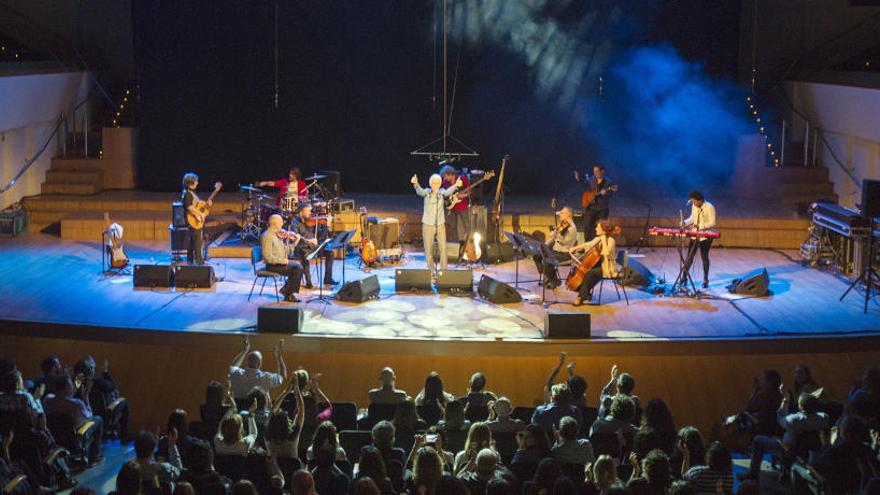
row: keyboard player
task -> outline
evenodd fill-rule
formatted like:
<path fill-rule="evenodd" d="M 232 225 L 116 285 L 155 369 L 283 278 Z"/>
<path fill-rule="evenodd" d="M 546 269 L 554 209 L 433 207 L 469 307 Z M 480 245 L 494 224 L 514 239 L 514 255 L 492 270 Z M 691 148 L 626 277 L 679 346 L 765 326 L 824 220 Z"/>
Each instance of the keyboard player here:
<path fill-rule="evenodd" d="M 716 225 L 716 211 L 714 206 L 709 202 L 705 200 L 703 195 L 700 191 L 694 190 L 689 193 L 688 203 L 691 207 L 691 215 L 682 222 L 685 229 L 702 231 L 714 229 Z M 708 288 L 710 261 L 709 255 L 713 239 L 712 237 L 704 238 L 694 237 L 689 240 L 688 253 L 685 261 L 684 270 L 689 272 L 698 250 L 703 266 L 703 288 Z"/>

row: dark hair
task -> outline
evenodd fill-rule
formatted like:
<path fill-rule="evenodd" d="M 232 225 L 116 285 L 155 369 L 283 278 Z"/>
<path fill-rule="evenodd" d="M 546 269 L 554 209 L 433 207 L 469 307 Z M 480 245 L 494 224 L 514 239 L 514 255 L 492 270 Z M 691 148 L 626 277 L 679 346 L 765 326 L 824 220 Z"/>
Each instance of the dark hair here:
<path fill-rule="evenodd" d="M 470 493 L 466 485 L 463 480 L 449 474 L 445 474 L 441 476 L 436 492 L 439 495 L 467 495 Z"/>
<path fill-rule="evenodd" d="M 311 473 L 306 469 L 300 469 L 293 473 L 291 480 L 291 486 L 290 490 L 293 495 L 303 495 L 309 493 L 314 487 L 314 479 Z"/>
<path fill-rule="evenodd" d="M 531 436 L 535 443 L 534 449 L 535 447 L 543 457 L 550 454 L 550 446 L 546 430 L 542 426 L 535 424 L 528 424 L 525 429 L 526 433 Z"/>
<path fill-rule="evenodd" d="M 598 168 L 604 171 L 606 170 L 604 166 L 598 163 L 594 163 L 592 166 L 592 168 Z"/>
<path fill-rule="evenodd" d="M 554 483 L 552 489 L 552 495 L 574 495 L 578 492 L 574 482 L 568 477 L 563 475 L 558 477 Z"/>
<path fill-rule="evenodd" d="M 205 396 L 205 405 L 209 408 L 222 409 L 222 405 L 225 394 L 224 386 L 218 381 L 214 380 L 207 384 Z"/>
<path fill-rule="evenodd" d="M 134 439 L 134 447 L 137 458 L 151 458 L 154 454 L 157 444 L 157 440 L 155 434 L 145 430 L 141 430 L 136 435 Z"/>
<path fill-rule="evenodd" d="M 543 488 L 552 491 L 553 486 L 557 478 L 562 477 L 562 468 L 556 460 L 548 457 L 541 460 L 536 468 L 533 479 L 539 490 Z"/>
<path fill-rule="evenodd" d="M 724 473 L 731 471 L 732 467 L 732 460 L 730 452 L 721 442 L 715 441 L 710 446 L 706 453 L 705 462 L 713 470 Z"/>
<path fill-rule="evenodd" d="M 247 398 L 247 403 L 248 405 L 252 404 L 255 399 L 257 402 L 257 410 L 264 410 L 269 399 L 267 392 L 262 388 L 258 386 L 254 386 L 249 392 Z"/>
<path fill-rule="evenodd" d="M 633 445 L 633 451 L 640 460 L 645 458 L 650 452 L 656 449 L 662 449 L 664 445 L 661 436 L 657 430 L 649 426 L 643 426 L 634 434 Z"/>
<path fill-rule="evenodd" d="M 140 465 L 135 461 L 124 462 L 119 471 L 116 480 L 116 493 L 119 495 L 139 495 L 141 492 L 141 475 L 142 471 Z"/>
<path fill-rule="evenodd" d="M 624 395 L 615 395 L 612 400 L 612 402 L 609 410 L 612 417 L 621 421 L 631 422 L 635 414 L 636 408 L 634 401 L 631 398 Z"/>
<path fill-rule="evenodd" d="M 312 443 L 312 451 L 317 459 L 318 450 L 324 447 L 325 443 L 332 448 L 333 456 L 334 460 L 338 444 L 337 433 L 335 425 L 331 421 L 327 420 L 318 425 L 315 431 Z"/>
<path fill-rule="evenodd" d="M 291 422 L 287 411 L 283 410 L 273 411 L 269 416 L 267 424 L 264 430 L 264 439 L 267 441 L 278 442 L 282 442 L 286 440 L 291 440 L 293 432 L 291 428 Z"/>
<path fill-rule="evenodd" d="M 367 476 L 376 480 L 382 480 L 387 477 L 383 456 L 378 448 L 371 446 L 366 446 L 361 450 L 359 462 L 359 471 L 358 476 Z"/>
<path fill-rule="evenodd" d="M 213 471 L 213 453 L 212 446 L 207 442 L 200 439 L 193 441 L 190 447 L 188 467 L 194 474 L 204 474 Z"/>
<path fill-rule="evenodd" d="M 689 192 L 688 198 L 697 201 L 704 201 L 704 197 L 702 193 L 697 190 L 693 190 Z"/>
<path fill-rule="evenodd" d="M 560 419 L 559 426 L 559 432 L 561 437 L 566 440 L 575 440 L 580 428 L 577 422 L 573 417 L 569 416 L 565 416 Z"/>
<path fill-rule="evenodd" d="M 634 378 L 630 373 L 625 372 L 620 374 L 618 378 L 617 384 L 618 388 L 618 392 L 627 395 L 631 395 L 635 387 L 636 383 Z"/>
<path fill-rule="evenodd" d="M 293 167 L 289 169 L 289 175 L 292 174 L 298 180 L 302 179 L 302 174 L 300 169 L 297 167 Z"/>
<path fill-rule="evenodd" d="M 443 381 L 437 372 L 433 371 L 426 377 L 424 388 L 424 395 L 425 403 L 433 405 L 435 401 L 439 401 L 440 404 L 445 404 L 446 400 L 444 392 Z"/>
<path fill-rule="evenodd" d="M 428 446 L 424 446 L 419 449 L 415 456 L 412 472 L 413 485 L 418 489 L 420 485 L 425 487 L 429 495 L 437 493 L 436 489 L 443 474 L 443 463 L 442 459 L 436 450 L 432 447 Z"/>
<path fill-rule="evenodd" d="M 486 486 L 486 495 L 515 495 L 515 492 L 511 483 L 502 477 L 496 477 L 491 479 Z"/>
<path fill-rule="evenodd" d="M 572 397 L 571 391 L 567 383 L 560 383 L 552 386 L 551 389 L 551 397 L 553 401 L 559 404 L 563 405 L 567 405 L 571 403 Z"/>
<path fill-rule="evenodd" d="M 690 455 L 690 459 L 698 460 L 704 458 L 705 447 L 704 447 L 702 435 L 696 427 L 692 426 L 685 426 L 679 430 L 677 437 L 688 451 Z"/>
<path fill-rule="evenodd" d="M 258 495 L 258 492 L 254 484 L 250 481 L 246 479 L 243 479 L 236 482 L 231 488 L 230 495 Z"/>
<path fill-rule="evenodd" d="M 769 384 L 772 389 L 777 390 L 782 382 L 782 378 L 779 372 L 773 369 L 765 369 L 762 373 L 764 378 Z"/>
<path fill-rule="evenodd" d="M 574 401 L 578 401 L 583 398 L 584 398 L 588 389 L 588 384 L 586 380 L 583 376 L 579 375 L 571 375 L 567 381 L 567 383 L 571 392 L 572 398 Z"/>
<path fill-rule="evenodd" d="M 397 429 L 409 431 L 414 431 L 419 420 L 419 418 L 415 403 L 412 398 L 408 397 L 397 404 L 392 422 Z"/>
<path fill-rule="evenodd" d="M 649 426 L 656 430 L 663 438 L 670 438 L 675 435 L 676 430 L 671 413 L 665 401 L 659 398 L 653 398 L 644 406 L 641 422 L 642 426 Z"/>
<path fill-rule="evenodd" d="M 645 477 L 651 487 L 667 489 L 671 481 L 671 470 L 668 456 L 661 449 L 655 449 L 648 453 L 643 462 L 643 469 Z"/>
<path fill-rule="evenodd" d="M 82 374 L 85 379 L 90 379 L 94 378 L 95 374 L 95 364 L 94 360 L 90 359 L 83 359 L 78 361 L 74 364 L 73 371 L 74 375 Z"/>
<path fill-rule="evenodd" d="M 367 475 L 363 477 L 360 477 L 353 482 L 351 490 L 352 495 L 380 495 L 381 492 L 373 479 Z"/>
<path fill-rule="evenodd" d="M 469 386 L 471 392 L 478 392 L 484 389 L 486 385 L 486 378 L 484 374 L 480 372 L 477 372 L 472 375 Z"/>
<path fill-rule="evenodd" d="M 188 434 L 188 416 L 187 411 L 178 408 L 172 411 L 169 416 L 167 422 L 167 428 L 169 432 L 173 427 L 177 432 L 181 438 Z"/>
<path fill-rule="evenodd" d="M 187 189 L 193 185 L 199 179 L 197 174 L 191 172 L 184 174 L 182 181 L 183 189 Z"/>
<path fill-rule="evenodd" d="M 57 356 L 53 354 L 45 358 L 41 362 L 41 368 L 43 372 L 44 376 L 48 377 L 51 371 L 55 368 L 61 366 L 60 360 Z"/>
<path fill-rule="evenodd" d="M 463 426 L 466 425 L 467 421 L 465 417 L 464 406 L 461 401 L 456 400 L 447 403 L 444 413 L 444 426 L 446 429 L 459 430 L 463 429 Z"/>
<path fill-rule="evenodd" d="M 372 429 L 371 434 L 372 441 L 374 446 L 383 452 L 390 452 L 394 446 L 396 431 L 394 424 L 386 420 L 382 420 L 375 424 Z"/>

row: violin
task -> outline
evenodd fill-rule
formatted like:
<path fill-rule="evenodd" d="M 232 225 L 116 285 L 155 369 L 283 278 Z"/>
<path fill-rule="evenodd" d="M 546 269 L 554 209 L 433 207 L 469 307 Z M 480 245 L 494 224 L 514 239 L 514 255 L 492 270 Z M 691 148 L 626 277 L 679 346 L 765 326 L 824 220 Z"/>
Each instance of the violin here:
<path fill-rule="evenodd" d="M 550 235 L 550 239 L 555 239 L 559 235 L 564 235 L 571 226 L 571 221 L 563 218 Z"/>
<path fill-rule="evenodd" d="M 286 241 L 293 239 L 298 243 L 302 237 L 298 234 L 296 232 L 280 229 L 276 234 L 279 238 Z"/>
<path fill-rule="evenodd" d="M 319 225 L 329 225 L 332 221 L 332 216 L 328 215 L 324 216 L 314 216 L 307 218 L 309 219 L 304 220 L 304 224 L 308 227 L 313 228 Z"/>

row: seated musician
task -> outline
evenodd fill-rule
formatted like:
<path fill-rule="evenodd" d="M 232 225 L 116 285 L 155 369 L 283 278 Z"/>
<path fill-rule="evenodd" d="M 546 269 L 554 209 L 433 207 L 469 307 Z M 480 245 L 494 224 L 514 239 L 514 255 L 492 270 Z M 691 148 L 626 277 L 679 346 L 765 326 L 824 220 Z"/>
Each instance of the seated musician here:
<path fill-rule="evenodd" d="M 280 215 L 275 214 L 269 217 L 268 227 L 261 237 L 262 258 L 266 265 L 266 270 L 287 276 L 286 282 L 281 291 L 286 301 L 293 302 L 299 302 L 295 295 L 299 291 L 303 270 L 302 266 L 297 262 L 288 259 L 292 249 L 299 242 L 299 235 L 282 231 L 283 220 Z M 292 246 L 288 245 L 282 237 L 291 236 Z"/>
<path fill-rule="evenodd" d="M 601 220 L 596 225 L 595 229 L 596 237 L 589 241 L 574 247 L 570 250 L 571 254 L 581 251 L 586 253 L 595 248 L 599 249 L 600 258 L 592 268 L 586 273 L 578 290 L 578 294 L 573 306 L 580 306 L 584 301 L 591 302 L 593 288 L 604 278 L 613 278 L 617 276 L 616 253 L 616 241 L 612 236 L 620 229 L 606 220 Z"/>
<path fill-rule="evenodd" d="M 319 243 L 316 233 L 316 220 L 312 220 L 312 207 L 309 205 L 304 205 L 301 209 L 298 215 L 292 220 L 291 227 L 292 231 L 301 236 L 302 240 L 298 245 L 295 251 L 295 256 L 299 261 L 303 267 L 306 283 L 305 287 L 310 289 L 313 287 L 311 277 L 309 260 L 305 259 Z M 325 268 L 323 284 L 328 285 L 335 285 L 338 283 L 332 278 L 333 260 L 333 256 L 332 252 L 326 252 L 321 254 L 324 256 Z"/>
<path fill-rule="evenodd" d="M 691 206 L 691 214 L 688 218 L 684 220 L 683 225 L 686 229 L 697 230 L 707 230 L 714 229 L 716 225 L 716 212 L 715 208 L 712 204 L 705 200 L 701 192 L 694 190 L 689 193 L 689 203 Z M 713 239 L 711 238 L 692 238 L 689 242 L 688 252 L 684 269 L 689 271 L 696 255 L 697 250 L 699 250 L 703 268 L 703 288 L 708 288 L 709 284 L 709 271 L 710 265 L 709 254 Z"/>
<path fill-rule="evenodd" d="M 294 167 L 289 170 L 288 177 L 277 180 L 261 181 L 255 183 L 255 187 L 273 187 L 278 188 L 278 196 L 275 204 L 280 208 L 284 197 L 288 195 L 307 196 L 308 192 L 307 185 L 302 179 L 301 171 L 298 167 Z"/>
<path fill-rule="evenodd" d="M 551 246 L 551 249 L 554 257 L 560 262 L 570 260 L 570 251 L 577 243 L 577 229 L 574 224 L 573 219 L 573 210 L 569 207 L 564 207 L 559 213 L 559 223 L 556 229 L 550 235 L 546 243 Z M 553 289 L 562 284 L 553 264 L 547 263 L 545 264 L 542 256 L 539 254 L 533 257 L 539 273 L 543 270 L 544 276 L 544 284 L 546 288 Z"/>

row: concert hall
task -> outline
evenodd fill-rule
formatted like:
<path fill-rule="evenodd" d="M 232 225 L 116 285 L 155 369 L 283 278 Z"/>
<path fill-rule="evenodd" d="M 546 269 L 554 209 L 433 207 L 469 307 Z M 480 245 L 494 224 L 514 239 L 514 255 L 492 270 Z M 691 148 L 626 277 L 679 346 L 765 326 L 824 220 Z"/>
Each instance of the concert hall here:
<path fill-rule="evenodd" d="M 234 495 L 589 495 L 876 494 L 880 483 L 880 0 L 0 0 L 0 488 L 3 494 Z"/>

